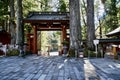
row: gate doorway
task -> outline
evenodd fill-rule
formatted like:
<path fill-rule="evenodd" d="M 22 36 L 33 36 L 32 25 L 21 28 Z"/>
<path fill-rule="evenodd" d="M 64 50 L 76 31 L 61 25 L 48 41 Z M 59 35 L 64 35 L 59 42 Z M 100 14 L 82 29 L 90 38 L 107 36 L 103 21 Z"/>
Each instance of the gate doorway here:
<path fill-rule="evenodd" d="M 58 56 L 62 50 L 62 43 L 61 45 L 62 41 L 62 37 L 61 33 L 63 32 L 59 31 L 38 31 L 37 46 L 38 52 L 40 53 L 37 53 L 42 55 L 49 56 L 47 55 L 52 56 Z"/>
<path fill-rule="evenodd" d="M 27 36 L 27 42 L 29 47 L 28 47 L 30 51 L 31 49 L 32 53 L 37 54 L 38 54 L 38 49 L 39 51 L 37 43 L 38 41 L 38 34 L 40 30 L 40 32 L 44 31 L 48 31 L 46 32 L 51 31 L 60 31 L 61 33 L 62 39 L 61 37 L 61 42 L 65 41 L 64 40 L 69 42 L 69 13 L 67 12 L 30 12 L 27 17 L 28 18 L 23 19 L 23 23 L 26 24 L 26 23 L 29 24 L 27 23 L 31 24 L 28 26 L 32 28 L 32 33 L 28 33 Z M 46 47 L 50 48 L 49 45 Z M 41 39 L 44 37 L 39 38 Z"/>

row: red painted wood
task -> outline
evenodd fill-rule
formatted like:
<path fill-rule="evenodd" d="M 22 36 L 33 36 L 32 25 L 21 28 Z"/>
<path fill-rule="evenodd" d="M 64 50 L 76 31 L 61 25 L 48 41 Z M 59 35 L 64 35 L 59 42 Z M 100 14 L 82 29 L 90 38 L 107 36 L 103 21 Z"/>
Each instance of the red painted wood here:
<path fill-rule="evenodd" d="M 33 46 L 33 50 L 34 54 L 37 54 L 37 26 L 33 26 L 34 28 L 34 36 L 33 41 L 34 45 Z"/>
<path fill-rule="evenodd" d="M 0 41 L 3 45 L 8 44 L 10 44 L 11 40 L 11 35 L 7 32 L 5 30 L 1 30 L 3 31 L 0 31 Z"/>
<path fill-rule="evenodd" d="M 66 40 L 66 27 L 64 26 L 62 26 L 62 36 L 63 40 L 62 41 Z"/>

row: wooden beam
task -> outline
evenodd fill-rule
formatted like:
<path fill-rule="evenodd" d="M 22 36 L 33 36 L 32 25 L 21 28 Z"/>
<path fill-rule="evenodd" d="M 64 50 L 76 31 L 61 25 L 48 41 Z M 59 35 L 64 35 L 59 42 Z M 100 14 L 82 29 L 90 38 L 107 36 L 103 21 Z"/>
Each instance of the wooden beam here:
<path fill-rule="evenodd" d="M 66 23 L 64 24 L 68 23 L 69 25 L 69 20 L 30 20 L 26 19 L 28 20 L 24 19 L 23 18 L 23 23 L 41 23 L 46 22 L 50 23 L 57 22 Z"/>
<path fill-rule="evenodd" d="M 37 31 L 61 31 L 63 29 L 37 29 Z"/>

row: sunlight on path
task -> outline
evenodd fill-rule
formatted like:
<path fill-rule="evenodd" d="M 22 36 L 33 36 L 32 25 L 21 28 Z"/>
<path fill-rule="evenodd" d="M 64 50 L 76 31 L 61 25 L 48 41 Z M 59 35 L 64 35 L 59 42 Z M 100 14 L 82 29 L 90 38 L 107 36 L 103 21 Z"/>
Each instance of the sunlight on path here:
<path fill-rule="evenodd" d="M 89 60 L 90 59 L 85 59 L 84 62 L 85 62 L 84 66 L 85 76 L 85 80 L 99 80 L 99 77 L 97 76 L 95 67 L 93 66 Z"/>
<path fill-rule="evenodd" d="M 49 52 L 50 56 L 59 56 L 59 52 L 50 52 L 50 54 Z"/>

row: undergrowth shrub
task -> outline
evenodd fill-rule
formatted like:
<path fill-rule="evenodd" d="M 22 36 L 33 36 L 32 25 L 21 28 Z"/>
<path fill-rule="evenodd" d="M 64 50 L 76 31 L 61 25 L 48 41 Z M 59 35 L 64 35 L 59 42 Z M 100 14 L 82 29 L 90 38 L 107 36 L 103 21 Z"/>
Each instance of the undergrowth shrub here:
<path fill-rule="evenodd" d="M 11 49 L 13 50 L 8 50 L 6 54 L 8 56 L 18 56 L 19 54 L 19 50 L 15 49 Z"/>

